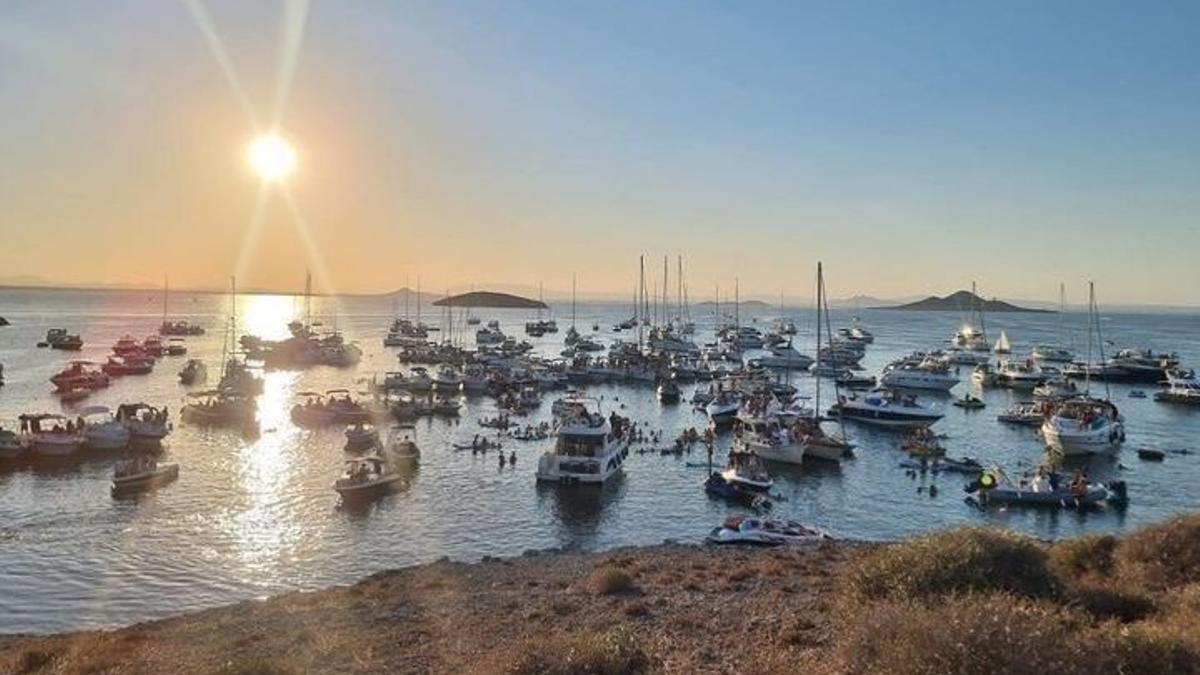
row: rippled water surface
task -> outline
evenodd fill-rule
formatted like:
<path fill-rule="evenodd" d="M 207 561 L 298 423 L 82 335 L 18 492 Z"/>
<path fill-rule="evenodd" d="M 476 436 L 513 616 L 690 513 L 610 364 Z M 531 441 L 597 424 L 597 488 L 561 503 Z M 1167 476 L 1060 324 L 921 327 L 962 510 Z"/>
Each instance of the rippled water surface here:
<path fill-rule="evenodd" d="M 395 354 L 380 345 L 393 308 L 385 300 L 347 299 L 338 303 L 337 326 L 365 350 L 358 369 L 268 373 L 259 405 L 262 435 L 250 441 L 230 432 L 178 425 L 167 441 L 165 457 L 182 465 L 179 481 L 134 501 L 110 497 L 111 457 L 58 466 L 0 466 L 0 632 L 40 632 L 119 625 L 294 589 L 349 582 L 377 570 L 448 557 L 464 560 L 564 545 L 593 549 L 674 539 L 696 542 L 730 510 L 701 491 L 704 469 L 686 466 L 705 458 L 631 454 L 623 477 L 600 490 L 563 490 L 535 485 L 533 467 L 546 443 L 504 442 L 519 457 L 516 467 L 498 469 L 494 454 L 482 458 L 450 449 L 451 442 L 469 442 L 479 417 L 496 413 L 489 398 L 471 399 L 459 423 L 425 419 L 417 425 L 422 462 L 412 483 L 364 509 L 344 510 L 331 486 L 344 458 L 340 429 L 311 431 L 294 428 L 287 415 L 296 391 L 354 386 L 355 379 L 397 368 Z M 1199 450 L 1200 412 L 1129 397 L 1129 385 L 1111 389 L 1127 418 L 1129 442 L 1115 459 L 1094 459 L 1088 467 L 1094 478 L 1120 477 L 1129 482 L 1132 503 L 1126 510 L 1079 514 L 972 509 L 962 501 L 961 476 L 909 479 L 901 469 L 895 436 L 850 425 L 847 430 L 859 447 L 856 458 L 839 466 L 815 464 L 773 471 L 782 496 L 775 514 L 820 524 L 852 538 L 891 539 L 963 522 L 1015 527 L 1046 539 L 1123 529 L 1196 507 L 1191 487 L 1200 479 L 1200 455 L 1172 455 L 1161 465 L 1137 460 L 1137 446 Z M 0 291 L 0 313 L 14 324 L 0 329 L 0 353 L 8 384 L 0 389 L 0 420 L 25 412 L 60 410 L 47 379 L 73 355 L 33 347 L 52 325 L 83 333 L 85 358 L 102 359 L 120 335 L 149 335 L 160 321 L 161 297 L 141 292 L 103 293 Z M 1008 391 L 985 392 L 988 409 L 970 413 L 950 406 L 939 428 L 953 454 L 969 454 L 1014 467 L 1036 463 L 1042 448 L 1033 430 L 1000 426 L 994 416 L 1015 398 Z M 864 363 L 873 374 L 900 353 L 937 346 L 962 319 L 955 313 L 860 312 L 877 338 Z M 1174 314 L 1103 314 L 1104 338 L 1122 346 L 1144 345 L 1179 351 L 1186 365 L 1200 364 L 1200 317 Z M 683 406 L 662 408 L 649 388 L 594 386 L 588 392 L 670 439 L 683 427 L 704 425 L 703 415 Z M 150 376 L 126 377 L 86 401 L 87 405 L 139 401 L 170 406 L 175 419 L 186 392 L 175 376 L 184 359 L 166 357 Z M 198 320 L 210 330 L 206 336 L 188 339 L 190 356 L 204 358 L 216 370 L 227 298 L 175 294 L 171 314 Z M 302 303 L 286 296 L 244 296 L 237 303 L 243 330 L 278 338 Z M 989 332 L 1006 329 L 1017 351 L 1055 338 L 1058 320 L 1052 313 L 989 316 Z M 624 306 L 582 305 L 577 322 L 586 333 L 596 321 L 604 341 L 612 339 L 611 324 L 629 312 Z M 529 317 L 521 311 L 484 310 L 513 335 Z M 798 347 L 812 353 L 811 312 L 800 311 Z M 563 333 L 535 340 L 539 353 L 558 354 Z M 327 322 L 334 321 L 333 301 L 316 302 Z M 700 315 L 700 339 L 711 337 L 711 319 Z M 552 393 L 530 421 L 548 419 Z M 917 489 L 931 482 L 942 488 L 935 499 Z M 798 375 L 793 383 L 810 393 L 813 379 Z M 759 322 L 766 326 L 778 313 L 764 310 Z M 440 314 L 427 306 L 425 319 L 436 322 Z M 850 318 L 834 311 L 835 326 Z"/>

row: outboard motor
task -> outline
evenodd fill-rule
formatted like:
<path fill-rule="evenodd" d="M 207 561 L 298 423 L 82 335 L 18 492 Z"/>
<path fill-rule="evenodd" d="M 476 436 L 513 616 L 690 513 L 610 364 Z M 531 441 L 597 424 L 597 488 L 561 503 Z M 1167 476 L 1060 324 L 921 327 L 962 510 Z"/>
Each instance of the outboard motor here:
<path fill-rule="evenodd" d="M 1109 482 L 1106 486 L 1110 493 L 1109 501 L 1121 505 L 1128 503 L 1127 486 L 1125 480 L 1114 480 Z"/>

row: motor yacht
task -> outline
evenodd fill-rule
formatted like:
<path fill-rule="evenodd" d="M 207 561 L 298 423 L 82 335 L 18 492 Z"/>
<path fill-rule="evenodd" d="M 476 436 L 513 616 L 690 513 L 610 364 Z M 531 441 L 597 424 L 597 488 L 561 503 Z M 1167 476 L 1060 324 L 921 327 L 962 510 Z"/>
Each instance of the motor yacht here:
<path fill-rule="evenodd" d="M 403 478 L 391 468 L 386 460 L 377 456 L 366 456 L 361 458 L 346 460 L 343 475 L 334 482 L 333 488 L 346 500 L 362 499 L 375 497 L 389 490 Z"/>
<path fill-rule="evenodd" d="M 78 351 L 82 349 L 83 341 L 79 335 L 75 334 L 69 334 L 65 329 L 59 328 L 53 328 L 47 331 L 45 342 L 50 348 L 67 351 Z"/>
<path fill-rule="evenodd" d="M 359 452 L 376 448 L 381 445 L 378 429 L 371 424 L 360 422 L 346 428 L 344 434 L 347 439 L 343 449 L 348 452 Z"/>
<path fill-rule="evenodd" d="M 1194 373 L 1180 371 L 1175 368 L 1166 373 L 1166 379 L 1164 383 L 1167 388 L 1155 393 L 1154 397 L 1155 401 L 1170 403 L 1200 405 L 1200 383 L 1195 378 Z"/>
<path fill-rule="evenodd" d="M 61 371 L 50 378 L 50 382 L 55 385 L 57 391 L 70 391 L 79 389 L 94 390 L 110 386 L 110 377 L 95 362 L 83 360 L 73 360 Z"/>
<path fill-rule="evenodd" d="M 82 431 L 85 441 L 85 445 L 88 449 L 103 451 L 122 449 L 128 445 L 131 437 L 130 432 L 121 421 L 117 420 L 110 409 L 105 406 L 90 406 L 78 411 L 79 418 L 83 420 Z"/>
<path fill-rule="evenodd" d="M 597 408 L 594 412 L 587 405 L 568 408 L 568 412 L 560 418 L 554 447 L 540 457 L 535 475 L 539 481 L 555 482 L 568 484 L 579 483 L 601 484 L 619 472 L 628 453 L 628 430 L 624 421 L 616 417 L 617 429 L 598 409 L 598 402 L 589 399 L 588 404 Z"/>
<path fill-rule="evenodd" d="M 944 364 L 931 357 L 927 357 L 919 361 L 903 360 L 887 367 L 880 379 L 880 385 L 891 388 L 918 389 L 926 389 L 940 391 L 948 391 L 958 384 L 959 378 Z"/>
<path fill-rule="evenodd" d="M 705 407 L 705 411 L 712 425 L 717 427 L 732 424 L 738 413 L 741 403 L 742 396 L 738 391 L 729 389 L 723 389 L 716 391 L 713 398 Z"/>
<path fill-rule="evenodd" d="M 1032 361 L 1024 361 L 1006 360 L 1000 362 L 996 377 L 996 385 L 1009 388 L 1018 391 L 1031 391 L 1048 379 L 1037 364 Z"/>
<path fill-rule="evenodd" d="M 421 455 L 420 449 L 415 441 L 415 428 L 411 425 L 396 425 L 389 430 L 387 439 L 384 448 L 385 455 L 390 461 L 403 465 L 413 465 L 419 462 Z"/>
<path fill-rule="evenodd" d="M 932 425 L 942 418 L 943 414 L 933 407 L 918 403 L 915 395 L 898 393 L 887 389 L 876 389 L 861 397 L 855 396 L 843 397 L 830 409 L 830 414 L 865 424 L 889 428 L 907 428 Z"/>
<path fill-rule="evenodd" d="M 1068 363 L 1074 361 L 1075 355 L 1072 351 L 1066 348 L 1048 344 L 1040 344 L 1033 347 L 1031 354 L 1032 358 L 1040 361 Z"/>
<path fill-rule="evenodd" d="M 138 341 L 130 335 L 127 334 L 118 339 L 112 348 L 113 353 L 119 356 L 141 352 L 142 348 Z"/>
<path fill-rule="evenodd" d="M 39 414 L 24 414 L 19 418 L 25 431 L 25 441 L 30 450 L 36 454 L 51 457 L 59 457 L 73 454 L 83 446 L 86 439 L 80 431 L 74 428 L 74 422 L 59 413 L 41 413 Z"/>
<path fill-rule="evenodd" d="M 789 343 L 784 346 L 771 347 L 768 354 L 757 359 L 758 363 L 764 367 L 776 369 L 807 370 L 814 364 L 814 359 L 799 352 Z"/>
<path fill-rule="evenodd" d="M 1051 414 L 1046 418 L 1041 427 L 1042 436 L 1047 445 L 1065 456 L 1073 456 L 1097 454 L 1110 454 L 1116 451 L 1125 440 L 1123 421 L 1115 406 L 1109 401 L 1086 397 L 1081 397 L 1056 404 Z"/>
<path fill-rule="evenodd" d="M 256 423 L 257 410 L 254 398 L 231 390 L 223 390 L 219 389 L 192 393 L 188 395 L 188 401 L 181 410 L 181 419 L 185 422 L 202 426 L 224 426 L 244 428 Z"/>
<path fill-rule="evenodd" d="M 727 483 L 746 488 L 763 491 L 769 490 L 774 484 L 761 457 L 751 452 L 743 452 L 736 450 L 729 452 L 726 469 L 720 473 L 722 477 Z"/>
<path fill-rule="evenodd" d="M 154 367 L 154 362 L 153 358 L 146 356 L 140 352 L 129 352 L 122 356 L 110 356 L 105 364 L 101 367 L 103 372 L 110 376 L 143 375 L 151 373 Z"/>
<path fill-rule="evenodd" d="M 462 376 L 454 366 L 445 365 L 439 368 L 436 376 L 433 382 L 433 387 L 439 395 L 451 396 L 457 394 L 462 390 L 463 384 Z"/>
<path fill-rule="evenodd" d="M 179 466 L 175 463 L 158 463 L 154 457 L 138 457 L 118 462 L 115 467 L 111 490 L 114 495 L 126 494 L 144 491 L 170 482 L 178 478 Z"/>
<path fill-rule="evenodd" d="M 155 442 L 160 441 L 170 433 L 172 426 L 169 420 L 169 412 L 166 407 L 158 408 L 141 402 L 123 404 L 118 407 L 115 417 L 120 422 L 129 430 L 132 440 L 150 441 Z"/>

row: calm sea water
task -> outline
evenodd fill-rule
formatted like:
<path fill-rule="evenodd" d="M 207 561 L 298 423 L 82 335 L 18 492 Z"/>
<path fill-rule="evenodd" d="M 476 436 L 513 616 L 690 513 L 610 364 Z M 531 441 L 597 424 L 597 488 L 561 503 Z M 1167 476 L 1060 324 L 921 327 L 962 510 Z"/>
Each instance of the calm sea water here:
<path fill-rule="evenodd" d="M 445 555 L 462 561 L 563 545 L 591 549 L 659 542 L 665 538 L 696 542 L 731 509 L 706 497 L 700 486 L 705 472 L 684 462 L 704 460 L 702 452 L 683 458 L 631 453 L 623 477 L 601 490 L 565 490 L 535 485 L 533 468 L 546 443 L 504 442 L 519 458 L 515 468 L 498 469 L 494 454 L 479 458 L 450 448 L 478 433 L 477 419 L 496 413 L 490 398 L 471 399 L 459 423 L 425 419 L 417 425 L 422 463 L 412 484 L 362 510 L 344 510 L 331 486 L 344 458 L 340 429 L 305 431 L 291 425 L 288 414 L 295 392 L 353 386 L 356 379 L 398 368 L 394 352 L 380 345 L 393 309 L 386 300 L 315 300 L 319 313 L 334 321 L 365 350 L 359 368 L 266 373 L 266 390 L 259 400 L 262 436 L 249 441 L 231 432 L 179 425 L 167 441 L 166 458 L 182 465 L 179 481 L 135 501 L 110 497 L 111 460 L 98 459 L 56 468 L 0 467 L 0 632 L 23 633 L 121 625 L 280 592 L 348 582 L 378 570 L 434 560 Z M 910 479 L 900 468 L 896 436 L 850 425 L 846 428 L 859 447 L 856 458 L 837 466 L 815 464 L 776 470 L 777 515 L 820 524 L 850 538 L 893 539 L 962 523 L 1017 528 L 1046 539 L 1122 530 L 1196 507 L 1190 487 L 1200 481 L 1200 455 L 1171 456 L 1161 465 L 1138 461 L 1135 448 L 1200 449 L 1200 412 L 1129 397 L 1129 385 L 1111 388 L 1127 418 L 1128 444 L 1116 458 L 1091 460 L 1092 477 L 1126 479 L 1133 503 L 1125 510 L 1088 513 L 973 509 L 963 502 L 959 475 Z M 160 321 L 161 297 L 142 292 L 0 291 L 0 313 L 14 324 L 0 329 L 0 353 L 8 384 L 0 389 L 0 420 L 25 412 L 60 410 L 48 380 L 73 355 L 34 347 L 52 325 L 84 335 L 83 358 L 102 359 L 123 333 L 145 337 Z M 969 454 L 1013 468 L 1035 464 L 1043 450 L 1033 430 L 1002 426 L 994 418 L 1014 397 L 1004 390 L 985 392 L 988 409 L 972 413 L 950 407 L 938 428 L 953 454 Z M 873 373 L 897 355 L 942 344 L 962 318 L 954 313 L 860 312 L 877 339 L 863 364 Z M 1200 365 L 1200 317 L 1192 315 L 1103 314 L 1104 337 L 1118 345 L 1178 350 L 1187 366 Z M 706 419 L 686 406 L 662 407 L 649 389 L 612 385 L 590 388 L 591 395 L 669 437 Z M 141 400 L 170 407 L 176 420 L 186 392 L 175 376 L 184 359 L 165 357 L 152 375 L 120 379 L 83 403 L 109 405 Z M 198 320 L 210 330 L 206 336 L 188 339 L 190 354 L 216 367 L 228 298 L 176 294 L 171 298 L 171 316 Z M 237 304 L 243 330 L 269 337 L 281 336 L 302 303 L 289 296 L 244 296 Z M 989 332 L 1005 329 L 1018 350 L 1056 337 L 1058 318 L 1048 313 L 989 316 Z M 612 339 L 611 324 L 629 312 L 625 306 L 580 305 L 578 323 L 587 332 L 599 322 L 604 341 Z M 484 310 L 513 335 L 529 317 L 522 311 Z M 798 310 L 798 347 L 812 353 L 812 313 Z M 539 352 L 552 356 L 561 349 L 562 332 L 535 341 Z M 711 319 L 698 310 L 701 340 L 711 337 Z M 530 421 L 549 419 L 550 394 Z M 917 489 L 932 482 L 942 488 L 935 499 Z M 796 376 L 801 393 L 811 393 L 812 378 Z M 1074 316 L 1076 343 L 1084 339 L 1082 317 Z M 424 319 L 436 323 L 439 310 L 426 306 Z M 566 305 L 557 316 L 564 331 L 570 319 Z M 765 327 L 778 313 L 764 311 L 757 319 Z M 834 312 L 835 327 L 850 320 L 847 312 Z"/>

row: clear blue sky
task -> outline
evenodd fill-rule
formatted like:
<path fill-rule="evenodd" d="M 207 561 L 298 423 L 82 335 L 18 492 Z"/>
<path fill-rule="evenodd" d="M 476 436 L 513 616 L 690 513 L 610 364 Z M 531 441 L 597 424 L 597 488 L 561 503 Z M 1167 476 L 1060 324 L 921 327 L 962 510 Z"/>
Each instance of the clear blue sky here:
<path fill-rule="evenodd" d="M 1200 304 L 1200 123 L 1200 3 L 708 2 L 329 2 L 313 2 L 283 129 L 299 146 L 302 166 L 291 187 L 321 255 L 328 284 L 349 290 L 380 290 L 419 272 L 432 288 L 496 281 L 567 287 L 573 271 L 588 290 L 623 293 L 631 286 L 638 252 L 684 254 L 697 297 L 739 275 L 748 292 L 806 294 L 816 257 L 826 260 L 832 293 L 892 296 L 955 290 L 977 280 L 987 295 L 1054 298 L 1060 281 L 1075 287 L 1093 277 L 1109 301 Z M 244 233 L 257 189 L 239 154 L 252 132 L 184 3 L 146 2 L 9 2 L 0 7 L 0 205 L 2 269 L 72 280 L 153 280 L 171 265 L 184 283 L 214 284 L 247 258 L 249 283 L 295 285 L 309 263 L 288 211 L 274 199 L 249 254 Z M 206 4 L 256 110 L 267 116 L 275 90 L 280 4 L 213 1 Z M 67 270 L 52 264 L 65 255 L 78 261 Z"/>

